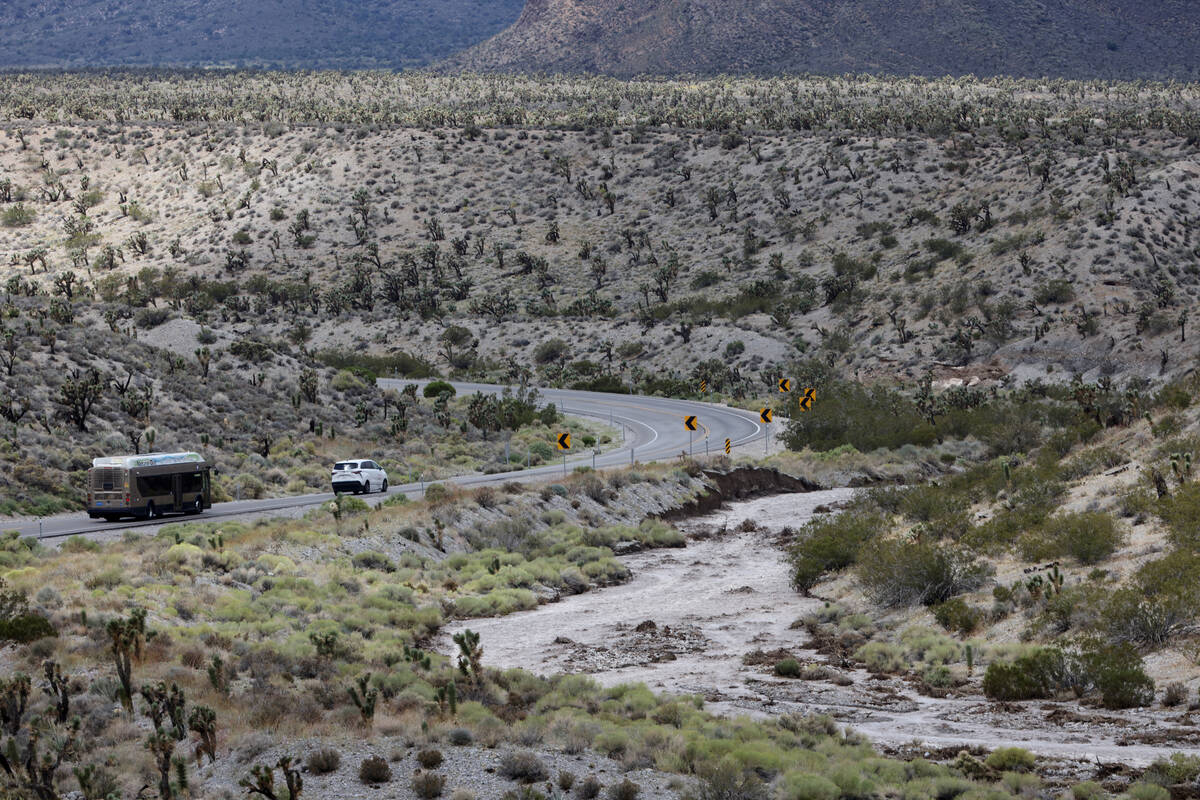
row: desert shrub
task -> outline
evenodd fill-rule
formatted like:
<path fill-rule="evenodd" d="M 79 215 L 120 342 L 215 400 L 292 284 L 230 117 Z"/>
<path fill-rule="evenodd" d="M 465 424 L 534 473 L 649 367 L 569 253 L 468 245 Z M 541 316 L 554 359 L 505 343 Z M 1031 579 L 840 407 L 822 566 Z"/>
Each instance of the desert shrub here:
<path fill-rule="evenodd" d="M 603 785 L 595 775 L 590 775 L 583 781 L 577 785 L 575 795 L 578 800 L 594 800 L 599 794 L 603 787 Z"/>
<path fill-rule="evenodd" d="M 1071 793 L 1074 800 L 1101 800 L 1107 796 L 1103 786 L 1095 781 L 1082 781 L 1072 787 Z"/>
<path fill-rule="evenodd" d="M 790 450 L 801 450 L 807 447 L 817 451 L 826 451 L 848 444 L 863 452 L 883 448 L 894 449 L 906 444 L 929 446 L 937 441 L 937 432 L 920 414 L 914 402 L 894 390 L 882 386 L 868 387 L 855 382 L 831 381 L 817 388 L 819 401 L 813 409 L 803 413 L 791 407 L 797 402 L 797 394 L 789 401 L 789 420 L 783 439 Z"/>
<path fill-rule="evenodd" d="M 21 614 L 7 619 L 0 619 L 0 641 L 7 641 L 19 643 L 28 643 L 46 637 L 53 637 L 58 635 L 57 631 L 47 618 L 34 614 Z"/>
<path fill-rule="evenodd" d="M 364 551 L 353 556 L 352 562 L 355 567 L 366 570 L 375 570 L 389 572 L 396 572 L 396 567 L 389 557 L 376 551 Z"/>
<path fill-rule="evenodd" d="M 416 378 L 426 378 L 435 374 L 433 367 L 429 362 L 406 353 L 400 352 L 383 355 L 370 354 L 357 350 L 338 350 L 326 349 L 316 353 L 317 360 L 329 367 L 340 369 L 356 368 L 372 383 L 377 376 L 400 376 Z"/>
<path fill-rule="evenodd" d="M 977 629 L 983 618 L 983 614 L 979 609 L 969 605 L 960 598 L 953 598 L 932 608 L 936 620 L 947 630 L 964 634 L 969 634 Z"/>
<path fill-rule="evenodd" d="M 544 341 L 535 348 L 533 355 L 535 363 L 542 365 L 564 360 L 568 357 L 570 350 L 569 344 L 560 338 L 555 338 Z"/>
<path fill-rule="evenodd" d="M 1056 648 L 1037 647 L 1009 662 L 995 661 L 988 666 L 982 682 L 983 693 L 990 698 L 1000 700 L 1046 699 L 1054 696 L 1064 686 L 1066 670 L 1066 655 Z"/>
<path fill-rule="evenodd" d="M 1126 792 L 1127 797 L 1131 800 L 1170 800 L 1171 794 L 1166 788 L 1150 783 L 1138 782 L 1131 785 Z"/>
<path fill-rule="evenodd" d="M 817 518 L 804 525 L 799 532 L 799 541 L 791 549 L 788 556 L 792 571 L 792 584 L 798 591 L 807 594 L 824 573 L 842 569 L 856 562 L 861 545 L 875 537 L 879 532 L 887 529 L 886 520 L 880 515 L 847 511 L 828 518 Z"/>
<path fill-rule="evenodd" d="M 337 750 L 330 748 L 323 748 L 310 753 L 306 760 L 306 765 L 309 772 L 318 775 L 328 774 L 335 771 L 340 767 L 341 759 L 340 754 Z"/>
<path fill-rule="evenodd" d="M 359 770 L 359 778 L 361 782 L 369 784 L 385 783 L 390 781 L 392 777 L 391 769 L 388 763 L 383 757 L 373 756 L 365 759 L 361 762 Z"/>
<path fill-rule="evenodd" d="M 137 327 L 144 329 L 148 329 L 156 327 L 166 322 L 170 315 L 169 309 L 165 308 L 148 307 L 140 310 L 135 314 L 134 322 Z"/>
<path fill-rule="evenodd" d="M 610 786 L 606 794 L 608 800 L 636 800 L 640 790 L 640 786 L 626 778 L 619 783 L 614 784 Z"/>
<path fill-rule="evenodd" d="M 439 797 L 443 793 L 445 782 L 445 776 L 431 772 L 419 772 L 412 778 L 412 788 L 417 797 L 423 800 Z"/>
<path fill-rule="evenodd" d="M 916 604 L 931 605 L 943 602 L 960 593 L 978 588 L 987 575 L 987 568 L 977 563 L 967 554 L 953 548 L 922 542 L 907 542 L 892 540 L 879 542 L 859 555 L 858 575 L 867 595 L 875 602 L 887 607 L 898 607 Z"/>
<path fill-rule="evenodd" d="M 447 735 L 447 741 L 454 746 L 467 746 L 473 744 L 474 737 L 470 730 L 463 728 L 452 728 Z"/>
<path fill-rule="evenodd" d="M 1167 685 L 1164 691 L 1161 703 L 1165 707 L 1175 707 L 1185 702 L 1187 698 L 1187 688 L 1183 683 L 1176 681 Z"/>
<path fill-rule="evenodd" d="M 443 394 L 449 394 L 452 398 L 457 392 L 450 383 L 440 380 L 435 380 L 428 383 L 424 388 L 422 392 L 423 396 L 427 398 L 436 398 Z"/>
<path fill-rule="evenodd" d="M 500 774 L 509 779 L 525 783 L 534 783 L 546 779 L 548 773 L 545 764 L 534 753 L 527 751 L 508 752 L 501 761 Z"/>
<path fill-rule="evenodd" d="M 1042 561 L 1069 555 L 1086 564 L 1093 564 L 1108 558 L 1117 549 L 1123 538 L 1113 518 L 1108 514 L 1096 512 L 1073 512 L 1056 515 L 1047 519 L 1041 527 L 1023 536 L 1020 542 L 1021 554 L 1030 561 Z"/>
<path fill-rule="evenodd" d="M 794 772 L 785 774 L 780 782 L 777 795 L 780 800 L 838 800 L 841 796 L 842 792 L 837 784 L 825 777 L 815 774 Z"/>
<path fill-rule="evenodd" d="M 1143 780 L 1165 787 L 1194 783 L 1200 776 L 1200 756 L 1178 752 L 1172 754 L 1167 758 L 1158 758 L 1149 766 L 1143 775 Z"/>
<path fill-rule="evenodd" d="M 36 217 L 36 212 L 31 208 L 23 203 L 19 202 L 6 208 L 0 216 L 0 222 L 6 227 L 21 227 L 30 224 Z"/>
<path fill-rule="evenodd" d="M 1146 647 L 1161 647 L 1174 635 L 1189 628 L 1200 611 L 1200 553 L 1179 548 L 1160 559 L 1143 564 L 1134 575 L 1131 584 L 1112 592 L 1101 613 L 1100 627 L 1110 639 Z"/>
<path fill-rule="evenodd" d="M 443 755 L 439 750 L 433 749 L 428 749 L 417 752 L 416 756 L 416 760 L 424 769 L 429 770 L 435 769 L 443 763 Z"/>
<path fill-rule="evenodd" d="M 1145 673 L 1143 661 L 1133 646 L 1127 643 L 1112 644 L 1096 643 L 1085 649 L 1081 656 L 1083 667 L 1089 680 L 1101 694 L 1101 701 L 1106 709 L 1120 709 L 1145 706 L 1154 701 L 1154 681 Z"/>
<path fill-rule="evenodd" d="M 560 771 L 557 777 L 556 783 L 559 789 L 566 793 L 570 791 L 574 785 L 575 781 L 575 777 L 574 773 L 567 771 Z"/>
<path fill-rule="evenodd" d="M 1001 747 L 990 753 L 984 762 L 989 768 L 1001 772 L 1013 771 L 1018 772 L 1028 772 L 1033 770 L 1036 760 L 1034 756 L 1030 751 L 1017 747 Z"/>
<path fill-rule="evenodd" d="M 793 658 L 784 658 L 775 664 L 774 669 L 775 674 L 782 677 L 795 678 L 800 677 L 803 671 L 801 666 L 797 660 Z"/>
<path fill-rule="evenodd" d="M 1054 304 L 1060 304 L 1069 302 L 1076 296 L 1070 282 L 1064 279 L 1052 279 L 1041 284 L 1034 289 L 1034 302 L 1039 305 Z"/>
<path fill-rule="evenodd" d="M 1171 541 L 1179 548 L 1200 549 L 1200 482 L 1187 482 L 1176 489 L 1173 494 L 1159 501 L 1158 513 L 1167 524 Z"/>
<path fill-rule="evenodd" d="M 903 671 L 907 665 L 900 647 L 892 643 L 875 641 L 866 643 L 854 653 L 854 657 L 863 663 L 868 670 L 875 673 L 895 673 Z"/>

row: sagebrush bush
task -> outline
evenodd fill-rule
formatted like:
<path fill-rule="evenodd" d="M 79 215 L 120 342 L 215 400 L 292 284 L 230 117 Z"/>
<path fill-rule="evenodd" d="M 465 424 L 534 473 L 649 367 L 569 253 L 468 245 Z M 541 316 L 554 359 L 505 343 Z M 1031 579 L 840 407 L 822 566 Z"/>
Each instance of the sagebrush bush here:
<path fill-rule="evenodd" d="M 858 575 L 865 592 L 875 602 L 886 607 L 898 607 L 916 604 L 931 605 L 943 602 L 958 594 L 978 588 L 983 582 L 988 573 L 987 565 L 977 563 L 969 554 L 953 547 L 926 543 L 888 540 L 874 543 L 872 547 L 866 548 L 859 558 Z"/>
<path fill-rule="evenodd" d="M 960 598 L 953 598 L 933 607 L 932 611 L 936 619 L 946 630 L 963 634 L 969 634 L 976 630 L 983 619 L 983 612 L 979 609 L 969 605 Z"/>
<path fill-rule="evenodd" d="M 797 660 L 793 658 L 786 658 L 777 662 L 774 667 L 774 673 L 780 677 L 796 678 L 801 676 L 803 669 Z"/>
<path fill-rule="evenodd" d="M 778 793 L 779 800 L 838 800 L 842 795 L 842 790 L 837 784 L 823 776 L 809 773 L 792 772 L 784 775 L 779 784 Z"/>
<path fill-rule="evenodd" d="M 327 774 L 335 771 L 340 767 L 341 761 L 340 753 L 336 750 L 331 748 L 323 748 L 310 753 L 306 760 L 306 765 L 309 772 L 318 775 Z"/>
<path fill-rule="evenodd" d="M 443 763 L 443 755 L 439 750 L 433 749 L 420 750 L 416 755 L 416 760 L 424 769 L 429 770 L 435 769 Z"/>
<path fill-rule="evenodd" d="M 432 772 L 417 772 L 412 779 L 412 788 L 417 797 L 426 800 L 442 796 L 445 784 L 445 776 Z"/>
<path fill-rule="evenodd" d="M 369 784 L 385 783 L 391 781 L 392 775 L 390 766 L 384 758 L 377 756 L 373 756 L 365 759 L 361 762 L 359 770 L 359 778 L 361 782 Z"/>
<path fill-rule="evenodd" d="M 1027 559 L 1033 561 L 1043 561 L 1066 556 L 1073 557 L 1083 564 L 1094 564 L 1111 556 L 1121 544 L 1123 536 L 1110 514 L 1096 512 L 1068 512 L 1049 517 L 1043 525 L 1028 532 L 1020 540 L 1021 553 Z"/>
<path fill-rule="evenodd" d="M 1143 660 L 1131 644 L 1124 643 L 1116 644 L 1096 643 L 1085 650 L 1081 656 L 1083 666 L 1090 680 L 1100 692 L 1102 703 L 1107 709 L 1121 709 L 1146 706 L 1153 702 L 1155 688 L 1153 680 L 1145 673 Z"/>
<path fill-rule="evenodd" d="M 640 786 L 626 778 L 620 782 L 611 785 L 606 794 L 608 800 L 636 800 L 640 791 Z"/>
<path fill-rule="evenodd" d="M 546 779 L 548 773 L 544 762 L 533 753 L 528 751 L 514 751 L 506 754 L 502 759 L 500 769 L 500 774 L 509 779 L 525 783 L 533 783 Z"/>
<path fill-rule="evenodd" d="M 1028 750 L 1018 747 L 1001 747 L 991 752 L 985 760 L 985 764 L 990 768 L 999 772 L 1013 771 L 1018 772 L 1029 772 L 1034 769 L 1036 762 L 1035 756 Z"/>
<path fill-rule="evenodd" d="M 590 775 L 576 786 L 575 796 L 579 800 L 594 800 L 599 794 L 603 788 L 603 785 L 595 775 Z"/>

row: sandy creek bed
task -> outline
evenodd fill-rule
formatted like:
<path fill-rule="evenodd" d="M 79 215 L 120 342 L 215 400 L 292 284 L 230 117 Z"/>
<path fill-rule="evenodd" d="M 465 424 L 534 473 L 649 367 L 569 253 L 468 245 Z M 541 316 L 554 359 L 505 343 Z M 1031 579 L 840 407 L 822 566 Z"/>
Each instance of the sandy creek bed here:
<path fill-rule="evenodd" d="M 624 585 L 586 593 L 506 617 L 472 621 L 466 626 L 481 633 L 485 664 L 499 668 L 520 667 L 544 674 L 586 672 L 605 685 L 642 681 L 655 691 L 703 695 L 708 709 L 721 714 L 772 714 L 798 710 L 828 713 L 868 735 L 880 747 L 888 749 L 922 742 L 930 748 L 1019 744 L 1047 756 L 1141 766 L 1168 752 L 1200 750 L 1200 730 L 1186 712 L 1159 709 L 1130 712 L 1109 712 L 1069 703 L 1034 702 L 998 705 L 979 696 L 938 699 L 922 696 L 901 679 L 876 680 L 864 672 L 848 672 L 854 684 L 842 687 L 829 682 L 776 679 L 766 666 L 744 666 L 743 655 L 755 650 L 788 649 L 803 660 L 821 660 L 806 644 L 808 633 L 789 625 L 820 606 L 820 600 L 801 598 L 789 585 L 787 568 L 770 535 L 759 531 L 689 541 L 686 548 L 646 551 L 621 557 L 635 577 Z M 803 524 L 818 506 L 846 500 L 851 490 L 839 489 L 805 494 L 789 494 L 730 504 L 714 514 L 680 523 L 681 530 L 696 531 L 727 525 L 730 531 L 747 518 L 770 530 Z M 443 651 L 450 651 L 453 629 L 444 638 Z"/>

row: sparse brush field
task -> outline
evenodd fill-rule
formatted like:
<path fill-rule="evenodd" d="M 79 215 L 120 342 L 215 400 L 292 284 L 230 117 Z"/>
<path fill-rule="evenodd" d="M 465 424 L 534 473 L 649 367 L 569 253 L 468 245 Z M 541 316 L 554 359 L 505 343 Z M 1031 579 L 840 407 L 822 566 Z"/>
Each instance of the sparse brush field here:
<path fill-rule="evenodd" d="M 0 308 L 5 461 L 33 475 L 10 484 L 1 511 L 31 513 L 69 507 L 84 455 L 150 446 L 165 447 L 207 445 L 251 494 L 313 488 L 329 455 L 360 451 L 408 474 L 494 463 L 499 449 L 483 435 L 495 425 L 374 393 L 371 375 L 451 376 L 690 396 L 704 379 L 716 395 L 748 403 L 785 374 L 839 385 L 839 396 L 861 407 L 869 393 L 855 382 L 878 379 L 911 394 L 923 379 L 1081 379 L 1106 394 L 1191 369 L 1184 346 L 1197 285 L 1197 97 L 1191 85 L 872 79 L 737 79 L 688 83 L 366 73 L 146 73 L 10 74 L 0 77 L 0 255 L 4 301 Z M 67 407 L 98 395 L 90 423 Z"/>
<path fill-rule="evenodd" d="M 585 676 L 536 677 L 527 671 L 488 669 L 488 643 L 467 631 L 455 637 L 456 656 L 433 652 L 430 642 L 444 621 L 511 613 L 560 593 L 588 592 L 628 578 L 613 549 L 681 546 L 681 534 L 662 523 L 623 524 L 620 519 L 670 507 L 702 491 L 693 465 L 600 476 L 585 470 L 540 490 L 442 492 L 421 503 L 396 503 L 370 511 L 353 497 L 300 521 L 176 525 L 152 539 L 132 536 L 107 548 L 76 538 L 54 553 L 14 540 L 5 549 L 4 635 L 20 643 L 3 650 L 5 751 L 14 772 L 0 775 L 17 797 L 56 797 L 78 789 L 86 797 L 131 797 L 144 785 L 156 796 L 235 797 L 255 788 L 292 786 L 290 798 L 348 796 L 364 784 L 395 783 L 395 797 L 487 788 L 514 798 L 568 793 L 616 798 L 646 796 L 826 798 L 891 794 L 931 799 L 947 793 L 982 798 L 1022 797 L 1028 788 L 1067 789 L 1052 767 L 1015 748 L 981 759 L 965 753 L 948 763 L 880 758 L 865 740 L 823 716 L 792 714 L 758 721 L 712 717 L 700 697 L 656 696 L 641 685 L 603 689 Z M 1160 786 L 1184 782 L 1197 768 L 1186 757 L 1144 778 L 1121 777 L 1131 798 L 1165 798 Z M 1074 793 L 1104 791 L 1084 783 Z"/>

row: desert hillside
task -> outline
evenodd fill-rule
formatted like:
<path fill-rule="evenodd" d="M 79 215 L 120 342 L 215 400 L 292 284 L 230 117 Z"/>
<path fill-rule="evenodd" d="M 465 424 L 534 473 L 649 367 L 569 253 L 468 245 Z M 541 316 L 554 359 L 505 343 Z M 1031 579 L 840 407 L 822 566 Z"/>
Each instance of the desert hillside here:
<path fill-rule="evenodd" d="M 453 66 L 482 70 L 593 73 L 617 76 L 699 74 L 855 73 L 1050 76 L 1076 78 L 1194 78 L 1197 74 L 1197 46 L 1200 18 L 1187 0 L 1068 2 L 949 0 L 920 0 L 845 2 L 838 0 L 788 0 L 771 4 L 749 0 L 641 0 L 528 0 L 518 21 L 502 33 L 450 61 Z"/>

